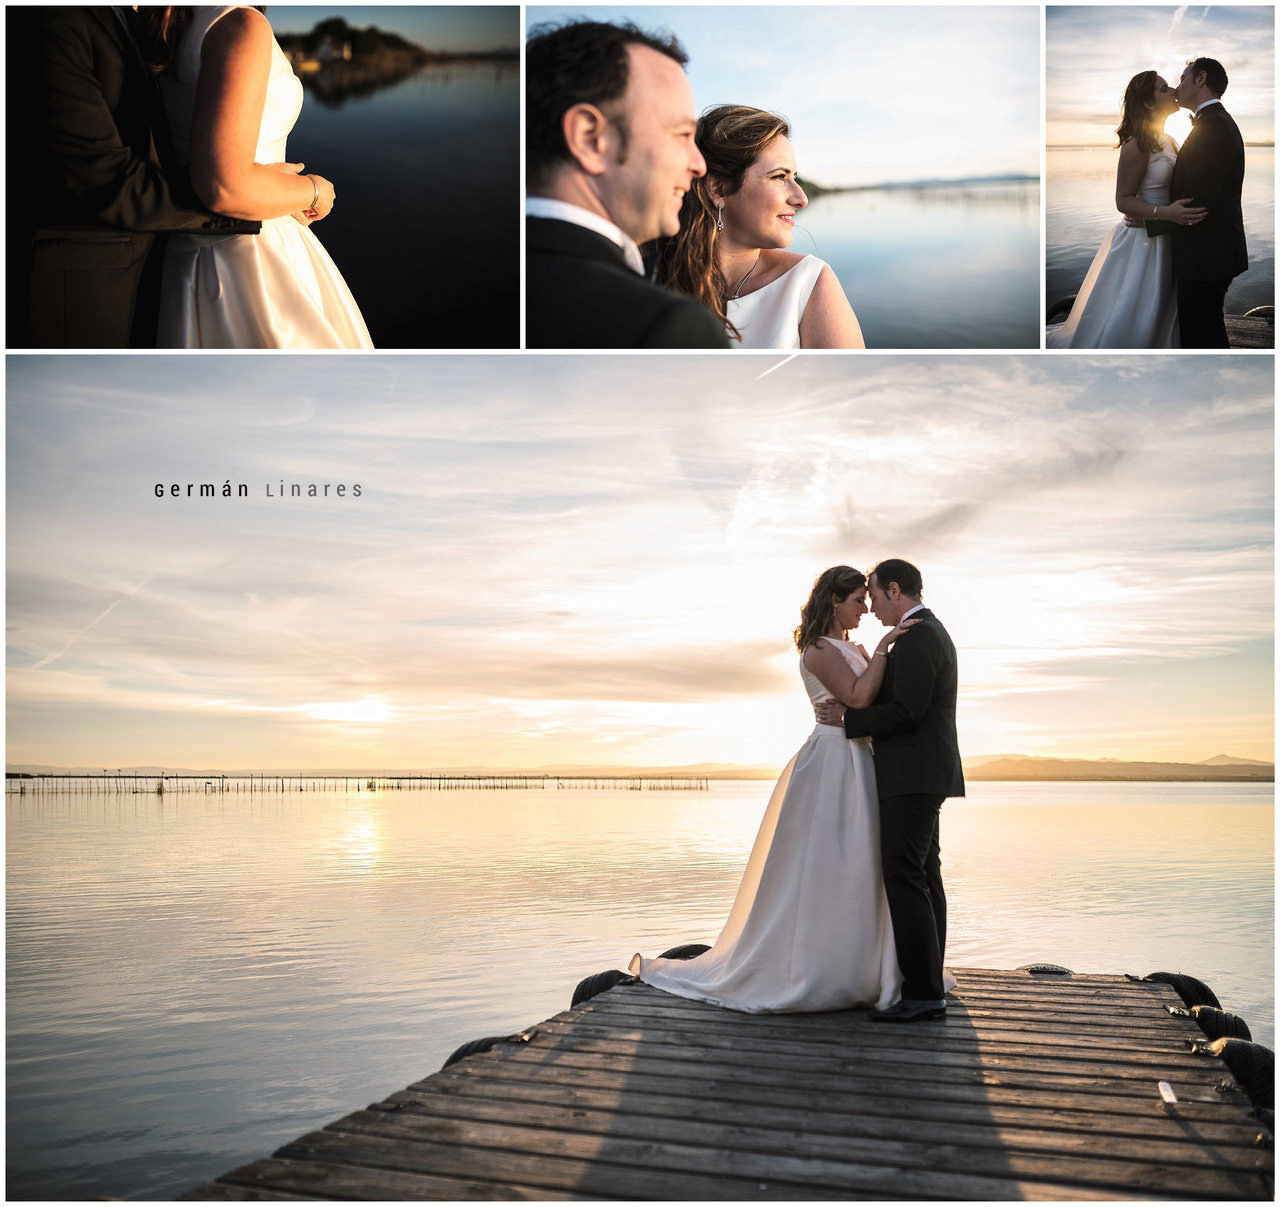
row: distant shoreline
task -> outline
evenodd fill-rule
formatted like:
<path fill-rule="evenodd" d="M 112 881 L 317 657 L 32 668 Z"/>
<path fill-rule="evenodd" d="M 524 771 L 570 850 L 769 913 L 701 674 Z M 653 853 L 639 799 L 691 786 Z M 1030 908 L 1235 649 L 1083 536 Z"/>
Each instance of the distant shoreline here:
<path fill-rule="evenodd" d="M 927 179 L 912 181 L 883 181 L 878 183 L 841 186 L 827 186 L 803 177 L 797 179 L 810 199 L 819 196 L 872 191 L 911 191 L 953 189 L 972 189 L 977 187 L 1034 184 L 1039 184 L 1039 176 L 1024 174 L 1005 174 L 1003 175 L 950 179 Z"/>
<path fill-rule="evenodd" d="M 1064 150 L 1117 150 L 1116 145 L 1109 144 L 1047 144 L 1045 149 L 1049 151 Z M 1267 148 L 1275 148 L 1275 141 L 1255 142 L 1245 141 L 1244 147 Z"/>
<path fill-rule="evenodd" d="M 6 770 L 7 783 L 32 781 L 38 779 L 152 779 L 162 777 L 177 779 L 240 780 L 281 778 L 347 778 L 358 781 L 420 776 L 459 780 L 503 778 L 518 779 L 619 779 L 638 778 L 658 780 L 696 777 L 706 781 L 735 782 L 773 782 L 781 772 L 763 769 L 742 770 L 638 769 L 511 770 L 419 771 L 415 772 L 328 770 L 205 771 L 130 768 L 110 773 L 65 769 L 33 771 Z M 1008 771 L 988 771 L 981 768 L 965 769 L 965 779 L 971 783 L 1236 783 L 1274 783 L 1274 769 L 1236 766 L 1228 769 L 1180 770 L 1140 772 L 1118 768 L 1113 772 L 1095 769 L 1048 771 L 1042 774 Z"/>

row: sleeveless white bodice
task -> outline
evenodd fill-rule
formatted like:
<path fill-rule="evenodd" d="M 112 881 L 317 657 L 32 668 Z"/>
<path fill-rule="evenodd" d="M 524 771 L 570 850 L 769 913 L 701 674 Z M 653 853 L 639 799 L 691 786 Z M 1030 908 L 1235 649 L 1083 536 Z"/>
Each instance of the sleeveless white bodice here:
<path fill-rule="evenodd" d="M 729 300 L 726 306 L 727 316 L 741 334 L 740 348 L 787 349 L 800 347 L 800 321 L 819 276 L 827 264 L 813 255 L 807 255 L 784 274 L 760 289 L 742 298 Z"/>
<path fill-rule="evenodd" d="M 1166 138 L 1162 142 L 1161 147 L 1150 154 L 1147 168 L 1138 191 L 1139 198 L 1154 205 L 1163 205 L 1171 203 L 1170 189 L 1171 179 L 1176 158 L 1176 153 L 1170 141 Z"/>
<path fill-rule="evenodd" d="M 834 698 L 830 692 L 805 664 L 803 653 L 799 660 L 801 678 L 811 702 L 815 704 L 829 701 Z M 836 648 L 849 662 L 858 676 L 866 672 L 868 664 L 859 651 L 850 643 L 827 637 L 818 638 L 827 642 Z"/>
<path fill-rule="evenodd" d="M 190 165 L 191 136 L 203 41 L 209 30 L 219 19 L 239 6 L 207 7 L 197 6 L 191 23 L 180 38 L 172 67 L 159 78 L 176 156 L 185 167 Z M 285 162 L 287 137 L 299 116 L 303 101 L 303 87 L 284 52 L 273 39 L 267 91 L 254 161 L 261 164 Z"/>

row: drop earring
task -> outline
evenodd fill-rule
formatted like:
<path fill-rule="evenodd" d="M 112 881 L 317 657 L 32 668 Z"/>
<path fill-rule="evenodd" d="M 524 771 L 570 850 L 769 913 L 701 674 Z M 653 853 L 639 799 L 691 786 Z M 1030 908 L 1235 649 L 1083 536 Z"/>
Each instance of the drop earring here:
<path fill-rule="evenodd" d="M 715 228 L 718 233 L 724 231 L 724 202 L 720 200 L 717 205 Z"/>

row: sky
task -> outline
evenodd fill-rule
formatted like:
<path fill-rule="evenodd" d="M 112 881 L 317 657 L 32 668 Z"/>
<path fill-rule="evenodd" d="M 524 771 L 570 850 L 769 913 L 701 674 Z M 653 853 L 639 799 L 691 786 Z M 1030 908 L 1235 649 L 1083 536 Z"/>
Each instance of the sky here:
<path fill-rule="evenodd" d="M 1120 120 L 1120 103 L 1129 80 L 1142 71 L 1154 69 L 1171 84 L 1175 84 L 1187 60 L 1201 56 L 1217 59 L 1228 73 L 1228 88 L 1222 100 L 1237 122 L 1247 143 L 1273 143 L 1275 97 L 1274 10 L 1271 6 L 1065 7 L 1047 7 L 1046 49 L 1047 140 L 1049 145 L 1115 145 L 1114 131 Z M 1165 129 L 1181 144 L 1190 128 L 1188 114 L 1181 110 L 1167 121 Z"/>
<path fill-rule="evenodd" d="M 337 7 L 269 5 L 266 13 L 276 33 L 308 33 L 319 21 L 338 16 L 343 17 L 350 25 L 362 28 L 375 25 L 387 32 L 395 32 L 429 50 L 457 52 L 483 51 L 518 47 L 520 39 L 519 7 L 514 5 L 498 6 L 483 5 L 409 6 L 352 5 Z"/>
<path fill-rule="evenodd" d="M 674 31 L 690 55 L 689 72 L 697 113 L 723 103 L 748 104 L 780 113 L 790 120 L 801 176 L 828 187 L 1008 174 L 1040 175 L 1039 9 L 1033 6 L 948 8 L 944 7 L 640 6 L 530 7 L 526 24 L 580 17 L 596 20 L 632 20 L 644 28 Z"/>
<path fill-rule="evenodd" d="M 1273 733 L 1273 367 L 1270 357 L 742 356 L 204 357 L 197 375 L 184 357 L 10 356 L 7 394 L 8 758 L 11 765 L 412 769 L 723 763 L 780 768 L 813 724 L 789 636 L 815 576 L 826 566 L 902 555 L 922 567 L 926 598 L 959 647 L 961 752 L 1196 761 L 1222 754 L 1269 760 Z M 189 483 L 247 485 L 248 498 L 172 497 Z M 291 483 L 347 486 L 344 496 L 289 497 Z"/>

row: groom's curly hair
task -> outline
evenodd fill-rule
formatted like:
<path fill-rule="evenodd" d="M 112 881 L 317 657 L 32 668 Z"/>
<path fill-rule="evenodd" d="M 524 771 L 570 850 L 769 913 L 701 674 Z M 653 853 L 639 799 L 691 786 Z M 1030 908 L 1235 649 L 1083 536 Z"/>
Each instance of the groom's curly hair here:
<path fill-rule="evenodd" d="M 839 565 L 826 569 L 815 579 L 809 598 L 801 608 L 801 623 L 794 631 L 793 636 L 797 649 L 802 653 L 821 637 L 829 633 L 834 617 L 835 604 L 843 601 L 852 593 L 866 586 L 867 580 L 861 571 L 846 565 Z"/>
<path fill-rule="evenodd" d="M 580 20 L 536 26 L 527 41 L 525 60 L 526 94 L 526 174 L 529 187 L 545 186 L 557 167 L 569 161 L 570 154 L 561 123 L 566 112 L 577 104 L 591 104 L 601 109 L 625 95 L 629 79 L 629 46 L 641 45 L 665 55 L 684 68 L 689 57 L 675 37 L 668 33 L 650 34 L 629 22 L 610 23 Z M 612 117 L 620 132 L 624 151 L 627 137 L 626 123 Z"/>

